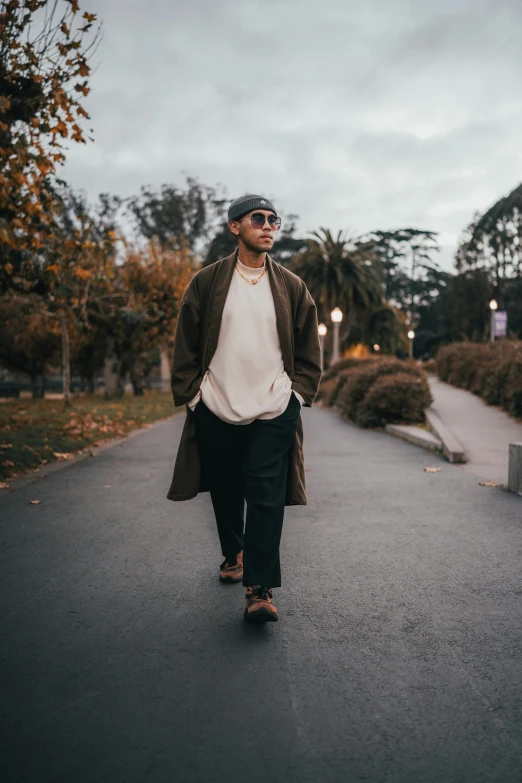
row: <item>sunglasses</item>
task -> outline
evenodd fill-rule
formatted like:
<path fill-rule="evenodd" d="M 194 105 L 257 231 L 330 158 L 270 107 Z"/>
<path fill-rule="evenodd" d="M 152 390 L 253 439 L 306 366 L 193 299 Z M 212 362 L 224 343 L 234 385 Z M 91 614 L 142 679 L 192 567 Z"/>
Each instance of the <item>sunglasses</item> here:
<path fill-rule="evenodd" d="M 264 214 L 255 212 L 250 216 L 251 223 L 254 228 L 261 229 L 265 227 L 265 221 L 267 221 L 270 229 L 276 231 L 280 230 L 281 222 L 281 218 L 274 215 L 265 216 Z"/>

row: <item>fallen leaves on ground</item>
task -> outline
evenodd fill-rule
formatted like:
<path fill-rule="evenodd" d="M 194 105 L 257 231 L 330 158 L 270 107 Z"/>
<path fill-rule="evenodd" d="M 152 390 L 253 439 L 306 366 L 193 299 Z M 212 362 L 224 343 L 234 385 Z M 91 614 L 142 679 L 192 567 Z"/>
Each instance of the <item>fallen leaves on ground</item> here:
<path fill-rule="evenodd" d="M 30 500 L 30 504 L 35 505 L 37 505 L 41 503 L 41 501 L 39 500 Z"/>
<path fill-rule="evenodd" d="M 171 394 L 152 391 L 141 398 L 127 395 L 117 401 L 105 401 L 100 394 L 95 397 L 75 397 L 73 407 L 64 410 L 63 400 L 46 399 L 42 400 L 13 400 L 0 407 L 0 481 L 6 481 L 54 460 L 71 461 L 76 453 L 97 455 L 92 449 L 115 438 L 122 438 L 131 431 L 161 418 L 166 418 L 174 413 Z"/>
<path fill-rule="evenodd" d="M 0 489 L 7 489 L 9 488 L 9 484 L 5 482 L 0 482 Z"/>
<path fill-rule="evenodd" d="M 490 487 L 494 487 L 498 486 L 498 483 L 493 481 L 484 481 L 479 483 L 480 486 Z"/>
<path fill-rule="evenodd" d="M 80 415 L 75 412 L 71 413 L 69 421 L 63 426 L 62 433 L 69 436 L 83 438 L 101 434 L 109 434 L 113 437 L 118 437 L 124 435 L 126 430 L 121 420 L 121 417 L 117 417 L 120 421 L 112 421 L 108 415 L 98 414 L 95 409 L 89 414 Z"/>
<path fill-rule="evenodd" d="M 424 472 L 431 473 L 436 473 L 441 471 L 443 469 L 439 467 L 425 467 L 424 470 Z"/>

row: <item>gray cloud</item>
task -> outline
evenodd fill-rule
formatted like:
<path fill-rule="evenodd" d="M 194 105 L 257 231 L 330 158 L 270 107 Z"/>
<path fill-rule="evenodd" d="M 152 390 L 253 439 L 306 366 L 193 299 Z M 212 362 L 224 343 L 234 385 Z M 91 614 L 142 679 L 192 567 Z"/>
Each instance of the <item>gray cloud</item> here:
<path fill-rule="evenodd" d="M 126 195 L 137 192 L 142 184 L 181 183 L 184 171 L 209 184 L 223 183 L 232 198 L 243 191 L 261 191 L 273 197 L 284 212 L 298 212 L 303 232 L 321 225 L 354 232 L 411 225 L 441 232 L 444 265 L 450 266 L 458 235 L 477 210 L 483 210 L 522 179 L 520 79 L 522 74 L 522 49 L 519 44 L 522 10 L 519 0 L 441 0 L 436 4 L 414 0 L 323 0 L 279 0 L 194 0 L 190 3 L 167 0 L 85 0 L 104 22 L 104 37 L 95 59 L 100 62 L 92 79 L 88 105 L 95 133 L 95 143 L 71 148 L 64 174 L 74 186 L 86 189 L 93 198 L 101 190 Z"/>

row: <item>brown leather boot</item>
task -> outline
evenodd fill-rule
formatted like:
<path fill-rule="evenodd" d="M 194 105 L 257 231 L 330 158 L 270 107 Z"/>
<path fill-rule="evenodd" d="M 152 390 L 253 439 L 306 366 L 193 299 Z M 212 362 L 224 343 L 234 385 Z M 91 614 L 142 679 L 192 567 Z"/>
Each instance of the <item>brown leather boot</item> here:
<path fill-rule="evenodd" d="M 246 592 L 245 601 L 246 605 L 244 615 L 245 620 L 252 622 L 274 621 L 278 621 L 278 611 L 273 603 L 272 590 L 264 586 L 253 586 L 246 588 Z"/>
<path fill-rule="evenodd" d="M 243 553 L 242 551 L 232 558 L 225 559 L 220 567 L 219 576 L 220 581 L 225 582 L 240 582 L 243 578 Z"/>

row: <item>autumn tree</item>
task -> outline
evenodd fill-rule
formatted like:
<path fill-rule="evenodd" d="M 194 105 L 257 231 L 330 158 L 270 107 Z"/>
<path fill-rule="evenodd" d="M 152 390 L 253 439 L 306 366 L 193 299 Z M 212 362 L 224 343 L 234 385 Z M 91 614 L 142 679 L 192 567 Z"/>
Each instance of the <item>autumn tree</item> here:
<path fill-rule="evenodd" d="M 89 93 L 88 80 L 90 73 L 89 59 L 99 38 L 99 28 L 94 27 L 96 15 L 86 12 L 81 14 L 78 0 L 0 0 L 0 286 L 3 290 L 14 287 L 20 290 L 35 290 L 41 282 L 39 272 L 34 266 L 41 258 L 39 252 L 53 235 L 55 201 L 52 186 L 58 166 L 65 160 L 65 144 L 70 141 L 85 143 L 82 122 L 89 117 L 81 101 Z"/>
<path fill-rule="evenodd" d="M 60 330 L 57 321 L 49 319 L 44 312 L 41 299 L 36 295 L 21 295 L 15 292 L 8 292 L 0 298 L 0 364 L 9 370 L 29 376 L 33 398 L 40 398 L 44 396 L 45 382 L 45 374 L 50 365 L 60 360 Z"/>
<path fill-rule="evenodd" d="M 193 258 L 187 249 L 169 249 L 162 247 L 158 241 L 151 240 L 146 249 L 126 248 L 122 264 L 118 268 L 118 276 L 115 284 L 119 297 L 108 326 L 109 333 L 115 344 L 115 352 L 120 363 L 120 372 L 123 376 L 129 372 L 135 395 L 143 394 L 146 376 L 151 370 L 150 357 L 151 349 L 158 349 L 164 345 L 172 345 L 177 317 L 182 296 L 195 271 Z"/>
<path fill-rule="evenodd" d="M 63 187 L 53 191 L 55 206 L 55 215 L 52 234 L 47 237 L 43 248 L 35 254 L 39 271 L 39 289 L 44 313 L 50 318 L 59 321 L 62 342 L 62 361 L 65 405 L 69 405 L 71 401 L 70 382 L 71 355 L 70 346 L 71 330 L 78 334 L 89 331 L 91 318 L 96 314 L 103 318 L 102 306 L 116 297 L 109 282 L 115 275 L 115 244 L 117 235 L 114 217 L 120 202 L 103 195 L 98 210 L 91 209 L 84 195 L 76 193 L 71 188 Z"/>

